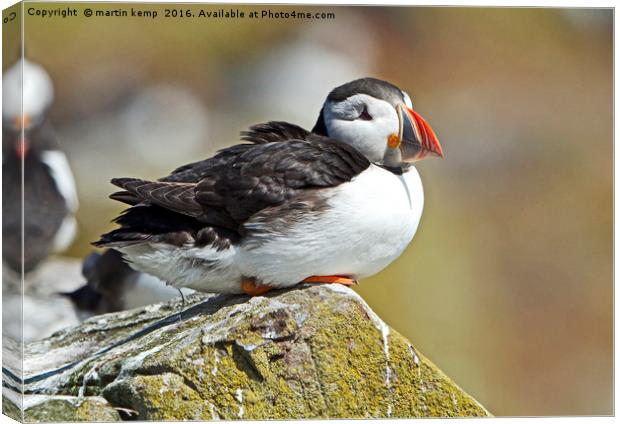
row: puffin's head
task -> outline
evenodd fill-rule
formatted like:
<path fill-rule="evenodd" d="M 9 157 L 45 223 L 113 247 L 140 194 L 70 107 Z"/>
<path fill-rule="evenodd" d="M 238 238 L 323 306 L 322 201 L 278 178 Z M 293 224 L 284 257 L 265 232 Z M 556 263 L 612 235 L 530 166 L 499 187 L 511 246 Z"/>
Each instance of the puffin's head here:
<path fill-rule="evenodd" d="M 21 135 L 22 131 L 26 132 L 42 124 L 46 113 L 53 100 L 54 91 L 51 79 L 45 69 L 40 66 L 25 59 L 20 59 L 2 74 L 2 109 L 3 129 L 17 135 L 15 148 L 20 155 L 24 155 L 28 148 L 28 138 L 22 139 Z"/>
<path fill-rule="evenodd" d="M 397 87 L 385 81 L 373 78 L 362 78 L 345 84 L 336 88 L 328 95 L 314 128 L 313 132 L 348 143 L 356 148 L 372 162 L 395 166 L 413 162 L 431 156 L 443 157 L 442 149 L 436 136 L 429 124 L 414 110 L 409 95 Z"/>
<path fill-rule="evenodd" d="M 52 102 L 54 94 L 53 85 L 50 77 L 43 67 L 25 59 L 21 59 L 3 73 L 2 82 L 2 89 L 3 121 L 15 130 L 27 129 L 42 122 L 48 109 Z"/>

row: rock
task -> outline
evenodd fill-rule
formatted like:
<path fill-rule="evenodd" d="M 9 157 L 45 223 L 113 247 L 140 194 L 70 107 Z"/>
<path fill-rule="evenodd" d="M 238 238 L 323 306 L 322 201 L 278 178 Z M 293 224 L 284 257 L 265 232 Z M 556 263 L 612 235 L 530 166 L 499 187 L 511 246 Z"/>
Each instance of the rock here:
<path fill-rule="evenodd" d="M 52 416 L 72 421 L 78 412 L 72 407 L 78 399 L 106 399 L 105 408 L 115 408 L 123 419 L 154 420 L 174 420 L 405 417 L 436 416 L 487 416 L 487 411 L 412 347 L 406 339 L 386 325 L 354 291 L 340 285 L 311 285 L 292 290 L 277 291 L 258 297 L 195 294 L 188 297 L 184 311 L 179 315 L 180 300 L 92 318 L 75 327 L 58 332 L 46 339 L 25 344 L 25 393 L 55 397 L 26 411 L 39 417 Z M 10 372 L 4 372 L 5 388 L 20 384 Z"/>
<path fill-rule="evenodd" d="M 3 413 L 16 420 L 30 422 L 89 421 L 105 422 L 110 421 L 120 421 L 121 419 L 117 410 L 110 406 L 106 400 L 100 397 L 84 397 L 33 395 L 26 395 L 24 401 L 25 410 L 23 420 L 19 408 L 16 404 L 20 401 L 11 400 L 7 397 L 3 397 Z"/>
<path fill-rule="evenodd" d="M 7 389 L 3 388 L 2 407 L 2 414 L 11 418 L 18 421 L 23 421 L 20 409 L 18 405 L 19 401 L 17 400 L 14 402 L 5 397 L 4 393 L 8 391 Z"/>

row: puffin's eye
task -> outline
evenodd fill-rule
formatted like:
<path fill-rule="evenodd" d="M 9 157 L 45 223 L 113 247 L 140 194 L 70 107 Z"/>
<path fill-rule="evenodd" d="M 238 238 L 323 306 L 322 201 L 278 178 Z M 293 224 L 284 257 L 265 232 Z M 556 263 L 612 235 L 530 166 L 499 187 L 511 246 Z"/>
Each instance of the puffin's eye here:
<path fill-rule="evenodd" d="M 372 120 L 372 117 L 369 113 L 366 106 L 364 106 L 364 108 L 358 119 L 365 120 Z"/>

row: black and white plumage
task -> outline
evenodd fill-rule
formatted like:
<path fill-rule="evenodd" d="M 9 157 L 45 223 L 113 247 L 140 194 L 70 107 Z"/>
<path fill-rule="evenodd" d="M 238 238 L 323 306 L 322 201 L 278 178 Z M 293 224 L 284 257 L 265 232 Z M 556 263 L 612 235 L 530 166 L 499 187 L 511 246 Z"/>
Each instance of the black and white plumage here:
<path fill-rule="evenodd" d="M 242 134 L 245 143 L 226 148 L 211 158 L 181 167 L 155 182 L 132 178 L 119 178 L 111 181 L 124 190 L 111 196 L 132 206 L 115 220 L 121 227 L 103 235 L 96 245 L 118 248 L 135 268 L 154 275 L 177 287 L 189 287 L 200 291 L 240 293 L 243 280 L 252 279 L 258 284 L 273 287 L 292 286 L 309 277 L 337 275 L 360 279 L 377 273 L 401 254 L 414 235 L 422 212 L 423 194 L 419 175 L 410 163 L 431 154 L 441 156 L 442 152 L 436 137 L 426 122 L 412 110 L 410 97 L 393 85 L 377 79 L 365 78 L 338 87 L 329 94 L 312 133 L 286 122 L 271 122 L 255 126 Z"/>
<path fill-rule="evenodd" d="M 73 213 L 77 210 L 78 202 L 74 179 L 66 156 L 59 148 L 46 114 L 53 100 L 53 87 L 50 77 L 42 67 L 23 58 L 3 73 L 3 167 L 3 262 L 19 274 L 23 266 L 24 272 L 32 271 L 51 253 L 66 249 L 75 236 L 76 223 Z M 21 253 L 22 239 L 22 228 L 24 249 L 23 262 Z M 22 204 L 23 208 L 23 228 L 22 223 Z"/>

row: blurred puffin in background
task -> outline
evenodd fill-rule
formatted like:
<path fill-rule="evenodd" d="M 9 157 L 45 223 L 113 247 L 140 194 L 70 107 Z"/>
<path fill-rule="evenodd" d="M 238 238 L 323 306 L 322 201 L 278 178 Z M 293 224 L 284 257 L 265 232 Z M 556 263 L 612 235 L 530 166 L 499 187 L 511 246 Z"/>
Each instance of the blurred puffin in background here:
<path fill-rule="evenodd" d="M 33 271 L 49 254 L 64 251 L 74 239 L 77 226 L 74 214 L 78 206 L 78 201 L 74 179 L 66 156 L 59 148 L 46 114 L 54 99 L 54 91 L 51 79 L 43 67 L 26 59 L 21 59 L 3 73 L 2 84 L 3 89 L 2 98 L 3 139 L 2 150 L 3 202 L 3 263 L 17 273 Z M 23 209 L 23 262 L 22 257 L 22 205 Z"/>
<path fill-rule="evenodd" d="M 329 92 L 312 132 L 286 122 L 270 122 L 254 126 L 242 134 L 246 143 L 223 149 L 211 158 L 183 166 L 155 182 L 134 178 L 116 178 L 111 182 L 122 189 L 110 197 L 131 205 L 116 220 L 120 227 L 102 236 L 94 245 L 118 249 L 134 268 L 154 275 L 176 287 L 188 287 L 205 292 L 261 294 L 275 288 L 290 287 L 301 282 L 352 284 L 383 269 L 402 253 L 414 236 L 422 213 L 424 198 L 420 177 L 412 163 L 431 156 L 443 157 L 442 147 L 430 126 L 414 109 L 409 95 L 391 83 L 373 78 L 362 78 L 340 86 Z"/>
<path fill-rule="evenodd" d="M 179 293 L 178 289 L 165 285 L 162 281 L 153 276 L 136 271 L 127 265 L 118 251 L 109 249 L 101 253 L 93 252 L 84 259 L 82 266 L 82 275 L 86 280 L 86 284 L 72 292 L 59 293 L 71 300 L 79 320 L 86 319 L 94 315 L 130 309 L 161 302 L 177 297 Z M 182 295 L 190 295 L 194 290 L 182 289 Z"/>

